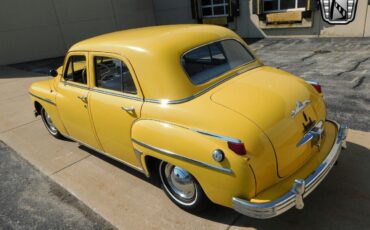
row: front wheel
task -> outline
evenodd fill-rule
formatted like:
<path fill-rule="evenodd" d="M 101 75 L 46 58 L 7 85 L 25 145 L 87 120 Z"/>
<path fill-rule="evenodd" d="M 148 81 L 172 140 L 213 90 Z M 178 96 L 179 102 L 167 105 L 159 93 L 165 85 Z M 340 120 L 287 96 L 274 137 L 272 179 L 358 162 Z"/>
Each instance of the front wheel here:
<path fill-rule="evenodd" d="M 58 130 L 53 123 L 53 122 L 50 116 L 42 106 L 40 113 L 41 112 L 41 114 L 40 114 L 43 122 L 49 133 L 54 137 L 58 139 L 62 139 L 63 137 L 61 133 Z"/>
<path fill-rule="evenodd" d="M 178 206 L 183 209 L 190 211 L 196 212 L 201 211 L 207 207 L 210 202 L 199 184 L 196 180 L 190 173 L 183 169 L 179 167 L 163 161 L 160 162 L 159 169 L 159 173 L 162 184 L 162 187 L 167 196 Z"/>

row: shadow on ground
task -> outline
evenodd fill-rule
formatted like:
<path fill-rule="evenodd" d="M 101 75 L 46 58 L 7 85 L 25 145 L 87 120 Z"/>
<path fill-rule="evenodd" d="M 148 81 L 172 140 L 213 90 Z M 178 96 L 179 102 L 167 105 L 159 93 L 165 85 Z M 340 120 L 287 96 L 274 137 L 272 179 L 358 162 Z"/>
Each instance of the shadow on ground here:
<path fill-rule="evenodd" d="M 22 70 L 41 74 L 48 75 L 50 70 L 52 69 L 56 69 L 62 65 L 63 65 L 64 57 L 55 57 L 57 58 L 52 58 L 41 60 L 34 61 L 10 65 L 10 67 L 16 68 Z"/>
<path fill-rule="evenodd" d="M 261 220 L 251 218 L 237 214 L 231 209 L 214 205 L 207 210 L 201 213 L 193 214 L 202 218 L 236 227 L 251 227 L 259 229 L 274 228 L 277 226 L 282 229 L 288 228 L 305 229 L 316 229 L 314 228 L 327 229 L 333 228 L 338 229 L 364 229 L 370 226 L 370 220 L 367 213 L 370 209 L 370 183 L 368 183 L 368 175 L 370 175 L 370 167 L 367 166 L 370 161 L 370 150 L 362 146 L 349 142 L 347 150 L 343 150 L 338 162 L 338 165 L 334 167 L 327 177 L 310 196 L 305 199 L 305 208 L 302 210 L 293 209 L 282 215 L 271 219 Z M 148 179 L 142 174 L 133 169 L 83 146 L 80 146 L 80 148 L 101 159 L 147 182 L 159 187 L 157 180 Z M 220 218 L 223 216 L 232 216 L 236 216 L 232 222 L 227 218 Z"/>

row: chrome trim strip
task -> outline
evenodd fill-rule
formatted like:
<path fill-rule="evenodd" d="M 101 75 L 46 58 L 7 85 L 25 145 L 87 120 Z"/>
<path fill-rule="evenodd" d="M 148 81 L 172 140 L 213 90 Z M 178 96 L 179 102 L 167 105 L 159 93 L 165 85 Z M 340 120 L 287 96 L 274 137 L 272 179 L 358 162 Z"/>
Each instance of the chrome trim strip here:
<path fill-rule="evenodd" d="M 166 124 L 178 127 L 192 131 L 197 133 L 215 138 L 225 141 L 236 143 L 242 143 L 242 141 L 238 139 L 230 137 L 217 134 L 205 131 L 198 129 L 190 128 L 180 125 L 166 121 L 159 120 L 155 119 L 140 119 L 143 120 L 148 120 Z"/>
<path fill-rule="evenodd" d="M 113 92 L 109 92 L 102 89 L 96 88 L 97 87 L 91 88 L 87 87 L 77 84 L 72 83 L 64 80 L 65 81 L 61 81 L 61 83 L 65 84 L 63 85 L 67 85 L 79 88 L 84 89 L 95 92 L 118 97 L 130 99 L 140 101 L 144 101 L 143 99 L 136 96 L 124 95 L 126 94 L 122 93 L 116 92 L 118 93 Z"/>
<path fill-rule="evenodd" d="M 72 83 L 68 81 L 64 80 L 60 81 L 62 83 L 65 85 L 67 85 L 83 89 L 89 90 L 91 89 L 87 86 L 85 86 L 78 84 Z"/>
<path fill-rule="evenodd" d="M 99 150 L 93 147 L 78 140 L 67 135 L 63 134 L 63 136 L 76 142 L 84 146 L 85 146 L 90 149 L 94 150 L 94 151 L 99 153 L 110 158 L 119 162 L 127 166 L 140 172 L 144 174 L 147 174 L 144 170 L 143 168 L 140 168 L 122 160 L 102 151 Z"/>
<path fill-rule="evenodd" d="M 46 102 L 52 105 L 56 106 L 56 103 L 55 103 L 49 99 L 40 97 L 29 92 L 30 95 L 41 100 Z"/>
<path fill-rule="evenodd" d="M 247 63 L 244 65 L 253 64 L 255 61 L 254 65 L 248 66 L 247 66 L 225 78 L 209 86 L 195 94 L 191 95 L 191 96 L 180 99 L 173 100 L 161 99 L 142 98 L 131 96 L 126 95 L 118 93 L 109 92 L 95 88 L 91 88 L 77 84 L 72 83 L 64 80 L 60 82 L 66 85 L 72 86 L 92 91 L 110 95 L 115 96 L 131 99 L 145 102 L 163 104 L 161 103 L 172 104 L 179 104 L 187 102 L 192 100 L 200 96 L 228 80 L 245 72 L 259 67 L 263 66 L 262 62 L 261 64 L 256 58 L 253 62 Z"/>
<path fill-rule="evenodd" d="M 223 83 L 228 80 L 237 76 L 247 71 L 263 66 L 264 65 L 258 62 L 256 60 L 254 65 L 250 66 L 248 66 L 240 70 L 221 80 L 209 86 L 202 90 L 197 93 L 185 98 L 173 100 L 159 99 L 152 99 L 148 98 L 144 99 L 145 102 L 156 103 L 161 103 L 165 102 L 167 104 L 179 104 L 190 101 L 191 100 L 202 95 L 212 89 Z"/>
<path fill-rule="evenodd" d="M 260 219 L 265 219 L 277 216 L 285 212 L 295 206 L 298 208 L 303 208 L 303 198 L 307 197 L 320 183 L 328 174 L 336 162 L 340 154 L 342 147 L 342 145 L 345 141 L 345 135 L 347 131 L 347 126 L 341 125 L 334 121 L 329 121 L 336 125 L 338 129 L 338 132 L 332 148 L 327 156 L 311 175 L 308 176 L 305 180 L 297 179 L 288 193 L 277 199 L 266 203 L 256 203 L 235 197 L 232 200 L 234 210 L 244 215 Z"/>
<path fill-rule="evenodd" d="M 118 93 L 106 91 L 101 89 L 99 89 L 95 87 L 94 88 L 90 88 L 90 92 L 91 91 L 104 94 L 114 96 L 130 99 L 139 101 L 143 101 L 143 99 L 135 96 L 126 95 L 122 93 L 116 92 Z"/>
<path fill-rule="evenodd" d="M 241 140 L 229 137 L 216 134 L 209 132 L 204 131 L 195 129 L 191 129 L 191 130 L 200 134 L 201 134 L 222 140 L 227 142 L 231 142 L 239 144 L 243 142 Z"/>
<path fill-rule="evenodd" d="M 319 85 L 319 83 L 315 81 L 307 80 L 306 81 L 307 83 L 313 85 Z"/>
<path fill-rule="evenodd" d="M 146 144 L 142 142 L 135 139 L 132 139 L 133 142 L 141 146 L 157 152 L 173 158 L 185 161 L 199 166 L 214 170 L 224 173 L 228 174 L 232 174 L 234 172 L 230 169 L 221 167 L 213 165 L 203 162 L 192 159 L 173 152 Z"/>

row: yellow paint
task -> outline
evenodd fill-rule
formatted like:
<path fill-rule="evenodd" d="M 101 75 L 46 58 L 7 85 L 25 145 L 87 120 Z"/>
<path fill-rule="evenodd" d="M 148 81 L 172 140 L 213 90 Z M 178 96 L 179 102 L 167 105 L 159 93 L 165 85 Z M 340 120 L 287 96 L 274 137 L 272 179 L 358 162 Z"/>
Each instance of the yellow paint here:
<path fill-rule="evenodd" d="M 44 81 L 31 84 L 30 93 L 51 100 L 57 105 L 48 105 L 37 97 L 31 97 L 47 109 L 59 131 L 133 166 L 146 170 L 145 157 L 150 156 L 166 161 L 184 168 L 193 174 L 209 198 L 215 203 L 230 207 L 232 197 L 238 197 L 250 200 L 270 200 L 289 190 L 293 178 L 298 175 L 302 178 L 307 177 L 327 154 L 336 131 L 327 123 L 327 133 L 323 143 L 324 148 L 319 152 L 310 145 L 299 148 L 294 147 L 303 136 L 302 113 L 293 119 L 290 115 L 297 100 L 311 100 L 311 104 L 303 112 L 313 120 L 325 120 L 326 112 L 322 97 L 309 85 L 302 80 L 286 72 L 262 65 L 258 60 L 226 73 L 211 81 L 199 86 L 193 85 L 186 75 L 180 64 L 180 56 L 188 50 L 203 44 L 222 39 L 236 39 L 246 46 L 242 39 L 230 30 L 221 27 L 206 25 L 180 25 L 153 27 L 117 32 L 100 36 L 80 42 L 72 47 L 68 53 L 66 59 L 72 54 L 81 54 L 87 56 L 87 69 L 88 81 L 87 85 L 70 86 L 63 83 L 63 67 L 58 69 L 59 76 L 48 82 Z M 93 59 L 95 55 L 120 59 L 128 66 L 138 91 L 137 96 L 96 88 Z M 203 163 L 232 170 L 232 175 L 162 154 L 132 142 L 131 138 Z M 200 130 L 238 139 L 244 142 L 248 155 L 240 156 L 229 150 L 226 141 L 198 133 L 193 130 Z M 221 80 L 236 75 L 219 85 L 206 91 L 202 95 L 184 103 L 170 105 L 169 100 L 180 99 L 191 96 Z M 213 160 L 212 153 L 216 148 L 224 151 L 226 159 L 220 163 Z M 143 152 L 140 162 L 134 154 L 134 148 Z M 135 112 L 130 114 L 121 107 L 133 107 Z M 143 102 L 147 99 L 160 99 L 161 103 Z M 77 96 L 88 96 L 87 104 L 80 100 Z"/>

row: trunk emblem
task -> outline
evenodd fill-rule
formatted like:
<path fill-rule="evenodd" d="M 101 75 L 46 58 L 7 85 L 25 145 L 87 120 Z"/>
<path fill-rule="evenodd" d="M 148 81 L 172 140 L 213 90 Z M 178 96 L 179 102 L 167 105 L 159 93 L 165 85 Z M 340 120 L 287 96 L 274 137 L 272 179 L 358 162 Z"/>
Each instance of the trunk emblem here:
<path fill-rule="evenodd" d="M 297 101 L 296 103 L 296 107 L 291 111 L 291 117 L 294 118 L 295 118 L 298 113 L 303 110 L 306 106 L 310 104 L 311 102 L 310 100 L 306 100 L 302 102 L 301 101 Z"/>

